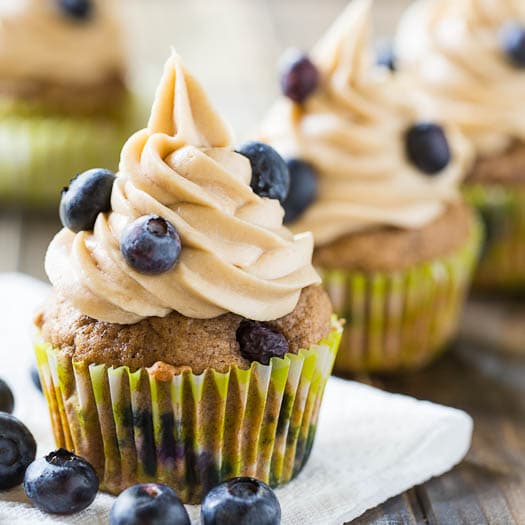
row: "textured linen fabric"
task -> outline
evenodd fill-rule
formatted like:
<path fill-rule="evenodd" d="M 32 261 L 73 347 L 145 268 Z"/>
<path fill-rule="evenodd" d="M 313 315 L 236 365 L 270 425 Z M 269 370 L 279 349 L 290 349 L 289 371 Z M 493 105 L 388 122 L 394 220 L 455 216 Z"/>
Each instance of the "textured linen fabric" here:
<path fill-rule="evenodd" d="M 277 492 L 283 511 L 282 525 L 342 525 L 389 498 L 450 469 L 461 460 L 469 449 L 472 431 L 472 419 L 464 412 L 403 396 L 390 394 L 361 384 L 333 378 L 329 381 L 322 409 L 317 439 L 309 462 L 298 478 Z M 15 415 L 27 424 L 38 440 L 38 455 L 44 455 L 54 448 L 44 399 L 31 383 L 29 369 L 33 358 L 30 338 L 32 313 L 50 289 L 43 283 L 19 274 L 0 274 L 0 377 L 6 378 L 15 392 L 16 402 Z M 0 494 L 0 525 L 65 524 L 107 525 L 109 513 L 114 498 L 101 493 L 90 508 L 74 516 L 51 516 L 34 509 L 20 487 Z M 199 523 L 199 507 L 188 507 L 194 525 Z"/>

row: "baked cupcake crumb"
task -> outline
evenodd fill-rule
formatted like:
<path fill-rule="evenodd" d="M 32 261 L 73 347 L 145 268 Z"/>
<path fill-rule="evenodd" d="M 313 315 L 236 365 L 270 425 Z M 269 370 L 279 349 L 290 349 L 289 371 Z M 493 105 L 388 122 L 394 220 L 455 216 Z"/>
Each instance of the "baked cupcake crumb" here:
<path fill-rule="evenodd" d="M 241 356 L 236 336 L 237 329 L 243 318 L 233 314 L 227 314 L 211 319 L 193 319 L 174 312 L 163 318 L 152 317 L 131 325 L 121 325 L 97 321 L 83 314 L 61 296 L 53 294 L 36 318 L 43 339 L 69 357 L 79 361 L 117 367 L 125 365 L 134 370 L 144 367 L 150 368 L 150 373 L 165 375 L 166 369 L 159 366 L 159 362 L 178 368 L 184 366 L 198 374 L 209 368 L 224 372 L 232 366 L 238 366 L 244 369 L 249 368 L 250 362 Z M 332 307 L 327 295 L 320 286 L 311 286 L 303 289 L 298 303 L 293 312 L 279 319 L 268 323 L 271 327 L 280 330 L 287 339 L 290 352 L 295 354 L 302 348 L 307 348 L 324 338 L 330 332 Z"/>

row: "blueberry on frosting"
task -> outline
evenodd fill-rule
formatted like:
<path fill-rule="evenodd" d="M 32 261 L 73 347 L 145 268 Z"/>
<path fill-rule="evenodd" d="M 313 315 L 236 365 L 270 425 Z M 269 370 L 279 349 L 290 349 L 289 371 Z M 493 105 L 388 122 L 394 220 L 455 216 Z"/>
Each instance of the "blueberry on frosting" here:
<path fill-rule="evenodd" d="M 59 6 L 62 11 L 67 15 L 74 19 L 82 21 L 85 20 L 91 16 L 93 9 L 92 0 L 59 0 Z"/>
<path fill-rule="evenodd" d="M 181 252 L 181 242 L 179 234 L 173 225 L 161 217 L 153 215 L 148 215 L 139 218 L 130 224 L 123 233 L 120 244 L 121 251 L 128 265 L 138 272 L 147 275 L 158 275 L 171 270 L 178 260 Z"/>
<path fill-rule="evenodd" d="M 92 169 L 80 174 L 71 181 L 69 187 L 63 189 L 59 210 L 60 218 L 63 225 L 74 232 L 88 231 L 93 229 L 96 219 L 99 213 L 111 210 L 111 195 L 115 176 L 111 171 L 103 169 Z"/>
<path fill-rule="evenodd" d="M 525 26 L 513 22 L 505 25 L 501 31 L 501 44 L 504 51 L 512 63 L 519 68 L 525 68 Z"/>
<path fill-rule="evenodd" d="M 396 70 L 396 58 L 393 46 L 391 42 L 386 41 L 382 41 L 377 45 L 376 56 L 376 61 L 377 65 L 387 68 L 393 72 L 397 71 Z"/>
<path fill-rule="evenodd" d="M 280 77 L 281 90 L 286 97 L 299 104 L 303 103 L 317 88 L 319 83 L 319 73 L 316 67 L 306 55 L 296 50 L 291 50 L 284 56 Z"/>
<path fill-rule="evenodd" d="M 407 130 L 405 140 L 406 153 L 409 159 L 419 170 L 428 175 L 435 175 L 442 171 L 451 162 L 451 152 L 449 144 L 443 128 L 436 124 L 432 123 L 418 123 Z"/>
<path fill-rule="evenodd" d="M 276 199 L 283 203 L 288 195 L 290 183 L 288 168 L 285 162 L 275 149 L 266 144 L 259 142 L 248 142 L 239 147 L 237 151 L 249 159 L 251 164 L 252 172 L 251 186 L 255 193 L 261 197 L 266 197 L 272 199 Z"/>
<path fill-rule="evenodd" d="M 283 334 L 271 328 L 268 324 L 249 320 L 245 320 L 240 323 L 236 335 L 240 350 L 242 356 L 251 362 L 256 361 L 264 365 L 268 365 L 272 357 L 277 357 L 282 358 L 289 350 L 288 342 Z"/>
<path fill-rule="evenodd" d="M 287 161 L 290 177 L 290 190 L 288 196 L 283 205 L 285 212 L 285 216 L 284 220 L 285 224 L 293 222 L 302 215 L 307 208 L 314 202 L 317 196 L 318 186 L 317 175 L 314 169 L 310 164 L 298 159 L 291 159 Z"/>

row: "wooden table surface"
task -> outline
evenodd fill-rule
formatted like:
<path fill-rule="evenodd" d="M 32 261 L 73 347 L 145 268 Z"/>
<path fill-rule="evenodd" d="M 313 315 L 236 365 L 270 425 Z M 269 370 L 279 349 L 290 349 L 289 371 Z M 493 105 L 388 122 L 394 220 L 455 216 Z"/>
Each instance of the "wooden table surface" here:
<path fill-rule="evenodd" d="M 465 337 L 437 363 L 426 371 L 405 377 L 372 381 L 375 386 L 464 409 L 474 417 L 475 429 L 472 449 L 463 463 L 450 472 L 392 499 L 358 519 L 355 524 L 393 525 L 398 524 L 491 524 L 502 525 L 525 524 L 525 359 L 502 352 L 492 329 L 490 338 L 477 337 L 475 344 Z M 214 100 L 243 138 L 253 129 L 275 94 L 274 64 L 282 49 L 291 44 L 307 49 L 345 4 L 345 0 L 223 0 L 216 2 L 201 0 L 126 0 L 135 78 L 149 91 L 155 82 L 170 44 L 174 44 L 209 89 Z M 14 210 L 0 210 L 0 271 L 22 271 L 45 280 L 43 258 L 48 242 L 60 226 L 55 213 L 47 214 Z M 515 304 L 503 310 L 498 304 L 489 308 L 478 302 L 470 311 L 469 330 L 477 334 L 476 320 L 482 311 L 484 324 L 489 323 L 493 311 L 500 331 L 505 332 L 506 311 L 516 327 L 525 319 L 525 306 Z M 385 0 L 377 2 L 379 33 L 390 32 L 397 12 L 409 0 Z M 525 357 L 525 333 L 522 329 L 522 350 Z M 479 342 L 484 340 L 491 342 L 485 347 Z"/>

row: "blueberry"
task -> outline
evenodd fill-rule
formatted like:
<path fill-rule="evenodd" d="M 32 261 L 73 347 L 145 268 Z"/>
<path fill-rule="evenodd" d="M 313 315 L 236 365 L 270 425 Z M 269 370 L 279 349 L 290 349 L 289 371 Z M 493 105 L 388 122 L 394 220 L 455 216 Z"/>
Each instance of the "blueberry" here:
<path fill-rule="evenodd" d="M 296 159 L 291 159 L 287 161 L 290 177 L 290 188 L 288 196 L 283 205 L 285 212 L 284 222 L 287 224 L 297 220 L 304 212 L 315 200 L 317 196 L 317 176 L 313 167 L 309 164 L 303 161 Z"/>
<path fill-rule="evenodd" d="M 396 58 L 395 54 L 394 49 L 391 42 L 383 41 L 378 44 L 377 48 L 376 57 L 376 61 L 377 65 L 388 68 L 393 72 L 397 71 L 396 70 Z"/>
<path fill-rule="evenodd" d="M 111 210 L 111 195 L 115 176 L 111 171 L 103 169 L 92 169 L 80 174 L 70 181 L 70 186 L 63 189 L 60 205 L 60 218 L 63 225 L 74 232 L 88 231 L 93 229 L 96 219 L 99 213 Z"/>
<path fill-rule="evenodd" d="M 237 329 L 236 336 L 242 356 L 250 361 L 257 361 L 265 365 L 268 365 L 272 357 L 277 357 L 282 358 L 289 350 L 288 342 L 282 333 L 276 331 L 265 323 L 248 320 L 243 320 Z"/>
<path fill-rule="evenodd" d="M 14 397 L 12 391 L 4 380 L 0 379 L 0 412 L 12 413 L 14 409 Z"/>
<path fill-rule="evenodd" d="M 320 75 L 316 67 L 305 54 L 297 50 L 289 50 L 284 57 L 280 73 L 280 81 L 281 89 L 284 95 L 296 103 L 301 104 L 316 90 L 319 84 Z"/>
<path fill-rule="evenodd" d="M 151 483 L 146 483 L 130 487 L 120 494 L 113 505 L 110 515 L 110 525 L 190 525 L 188 513 L 173 489 L 163 484 Z"/>
<path fill-rule="evenodd" d="M 201 508 L 201 516 L 203 525 L 279 525 L 281 520 L 281 508 L 278 500 L 272 489 L 261 481 L 246 476 L 229 480 L 217 486 L 206 495 Z"/>
<path fill-rule="evenodd" d="M 501 39 L 501 45 L 504 51 L 510 60 L 516 67 L 525 68 L 525 26 L 512 22 L 507 24 L 502 28 L 500 37 Z"/>
<path fill-rule="evenodd" d="M 276 150 L 266 144 L 259 142 L 247 142 L 239 147 L 237 152 L 247 157 L 250 161 L 252 171 L 251 186 L 255 193 L 262 197 L 266 197 L 272 199 L 276 199 L 283 203 L 288 194 L 290 182 L 288 170 L 286 163 Z"/>
<path fill-rule="evenodd" d="M 41 392 L 43 392 L 42 386 L 38 369 L 36 365 L 37 364 L 32 364 L 30 369 L 30 373 L 31 379 L 36 389 L 40 391 Z"/>
<path fill-rule="evenodd" d="M 139 218 L 130 224 L 123 233 L 120 244 L 122 254 L 129 265 L 138 272 L 148 275 L 157 275 L 169 271 L 178 261 L 181 251 L 181 239 L 175 227 L 163 218 L 155 215 L 148 215 Z"/>
<path fill-rule="evenodd" d="M 444 131 L 439 125 L 431 123 L 418 123 L 407 130 L 405 139 L 406 153 L 411 162 L 422 172 L 429 175 L 434 175 L 439 173 L 448 165 L 451 160 L 451 151 Z"/>
<path fill-rule="evenodd" d="M 87 19 L 92 15 L 93 7 L 92 0 L 59 0 L 59 6 L 62 11 L 67 15 L 76 20 L 82 21 Z"/>
<path fill-rule="evenodd" d="M 36 443 L 33 436 L 26 426 L 13 416 L 6 413 L 0 412 L 0 490 L 6 490 L 14 487 L 22 483 L 27 468 L 35 458 L 36 452 Z"/>
<path fill-rule="evenodd" d="M 71 514 L 79 512 L 88 507 L 95 499 L 99 486 L 99 480 L 94 469 L 87 461 L 64 449 L 58 449 L 45 457 L 35 460 L 27 469 L 24 480 L 24 487 L 26 495 L 36 507 L 45 512 L 59 514 Z"/>

